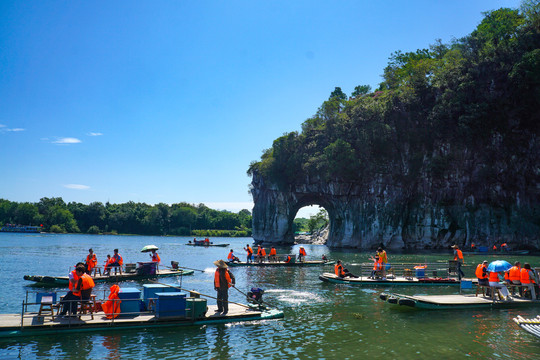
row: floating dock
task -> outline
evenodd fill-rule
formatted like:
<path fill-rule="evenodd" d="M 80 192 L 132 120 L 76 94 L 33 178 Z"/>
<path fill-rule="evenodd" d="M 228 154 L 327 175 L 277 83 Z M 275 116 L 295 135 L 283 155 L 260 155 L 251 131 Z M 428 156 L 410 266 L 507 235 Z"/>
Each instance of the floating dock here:
<path fill-rule="evenodd" d="M 458 309 L 504 308 L 516 308 L 522 306 L 540 306 L 540 301 L 515 297 L 508 301 L 494 300 L 488 297 L 482 296 L 475 296 L 475 294 L 460 295 L 437 295 L 413 296 L 391 293 L 381 293 L 380 298 L 384 301 L 393 305 L 404 306 L 419 309 L 439 310 Z"/>
<path fill-rule="evenodd" d="M 193 270 L 171 269 L 160 269 L 154 274 L 139 274 L 135 272 L 128 273 L 124 272 L 120 274 L 103 275 L 99 274 L 92 276 L 95 283 L 106 282 L 117 282 L 129 280 L 140 280 L 161 277 L 180 276 L 191 275 L 195 272 Z M 24 280 L 32 281 L 34 286 L 51 287 L 67 287 L 69 282 L 68 276 L 53 276 L 31 275 L 25 275 Z"/>
<path fill-rule="evenodd" d="M 0 336 L 7 337 L 31 336 L 45 334 L 58 334 L 68 332 L 107 331 L 111 330 L 116 332 L 129 329 L 193 326 L 237 322 L 254 321 L 283 318 L 283 312 L 275 309 L 261 310 L 230 303 L 228 314 L 224 315 L 215 312 L 217 305 L 208 306 L 208 313 L 212 315 L 199 318 L 179 317 L 156 317 L 155 313 L 142 313 L 138 315 L 122 315 L 115 319 L 107 319 L 103 313 L 93 313 L 93 320 L 89 314 L 78 317 L 63 317 L 55 316 L 53 321 L 52 316 L 38 316 L 38 312 L 19 314 L 0 314 Z"/>
<path fill-rule="evenodd" d="M 380 278 L 376 278 L 374 279 L 366 277 L 361 277 L 355 278 L 351 277 L 341 278 L 332 273 L 324 273 L 318 276 L 321 281 L 339 284 L 347 284 L 363 286 L 442 286 L 459 286 L 460 284 L 459 280 L 452 278 L 430 278 L 426 277 L 422 278 L 397 276 L 387 277 L 385 281 Z"/>

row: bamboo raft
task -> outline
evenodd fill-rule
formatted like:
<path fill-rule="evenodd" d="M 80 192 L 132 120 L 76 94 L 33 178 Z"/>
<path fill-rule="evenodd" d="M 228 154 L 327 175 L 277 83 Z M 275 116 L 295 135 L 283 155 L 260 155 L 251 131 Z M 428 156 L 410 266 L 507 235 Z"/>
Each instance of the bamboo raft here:
<path fill-rule="evenodd" d="M 226 247 L 230 245 L 231 244 L 216 244 L 210 243 L 210 244 L 192 243 L 188 243 L 184 245 L 191 246 L 209 247 Z"/>
<path fill-rule="evenodd" d="M 108 275 L 99 274 L 92 276 L 95 283 L 106 282 L 117 282 L 129 280 L 141 280 L 162 277 L 191 275 L 195 272 L 193 270 L 171 269 L 158 269 L 155 274 L 140 274 L 136 272 L 126 272 Z M 68 286 L 69 280 L 69 276 L 53 276 L 31 275 L 25 275 L 24 280 L 30 281 L 34 282 L 33 286 L 50 287 L 64 287 Z"/>
<path fill-rule="evenodd" d="M 522 306 L 540 306 L 540 301 L 520 298 L 516 296 L 509 301 L 496 300 L 485 296 L 477 296 L 474 294 L 460 295 L 462 294 L 450 295 L 437 295 L 413 296 L 391 293 L 380 293 L 380 299 L 390 304 L 414 308 L 418 309 L 441 310 L 455 309 L 502 308 L 514 308 Z"/>
<path fill-rule="evenodd" d="M 325 261 L 321 260 L 311 261 L 292 261 L 287 263 L 283 261 L 275 260 L 277 261 L 269 261 L 257 262 L 255 261 L 250 263 L 244 262 L 225 262 L 231 267 L 239 267 L 243 266 L 264 267 L 293 267 L 312 266 L 327 265 L 331 265 L 335 263 L 334 261 Z"/>
<path fill-rule="evenodd" d="M 379 278 L 360 277 L 356 278 L 346 277 L 348 278 L 341 278 L 332 273 L 324 273 L 318 276 L 320 280 L 325 282 L 341 284 L 361 285 L 370 286 L 392 286 L 396 285 L 409 286 L 459 286 L 460 284 L 459 280 L 452 278 L 429 278 L 425 277 L 423 278 L 399 276 L 390 276 L 385 279 Z"/>
<path fill-rule="evenodd" d="M 136 329 L 191 326 L 252 321 L 283 318 L 283 312 L 275 309 L 262 310 L 244 305 L 230 303 L 229 312 L 225 315 L 214 313 L 218 305 L 208 305 L 208 313 L 213 315 L 196 318 L 184 317 L 158 318 L 151 312 L 129 315 L 122 315 L 115 319 L 107 319 L 103 313 L 93 313 L 94 320 L 90 314 L 77 317 L 61 317 L 39 316 L 37 312 L 17 314 L 0 314 L 0 337 L 11 337 L 30 336 L 46 334 L 57 334 L 65 332 L 110 331 L 118 331 L 130 329 Z"/>
<path fill-rule="evenodd" d="M 517 317 L 513 319 L 522 329 L 539 338 L 540 338 L 540 315 L 535 318 L 531 319 L 526 319 L 519 315 Z"/>

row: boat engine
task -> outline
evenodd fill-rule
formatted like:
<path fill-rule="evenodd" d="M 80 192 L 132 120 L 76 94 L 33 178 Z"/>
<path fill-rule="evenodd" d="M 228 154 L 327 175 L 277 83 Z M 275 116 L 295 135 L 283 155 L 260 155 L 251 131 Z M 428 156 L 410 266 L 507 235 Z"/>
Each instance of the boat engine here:
<path fill-rule="evenodd" d="M 262 304 L 263 300 L 262 299 L 262 295 L 264 294 L 264 290 L 259 288 L 251 288 L 251 292 L 250 290 L 247 294 L 247 300 L 249 303 L 258 304 L 258 305 Z"/>

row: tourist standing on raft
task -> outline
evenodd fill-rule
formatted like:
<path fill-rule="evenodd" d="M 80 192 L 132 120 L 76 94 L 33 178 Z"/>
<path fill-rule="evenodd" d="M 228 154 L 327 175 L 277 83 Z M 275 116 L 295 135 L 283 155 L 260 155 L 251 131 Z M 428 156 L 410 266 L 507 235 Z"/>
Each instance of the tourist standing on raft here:
<path fill-rule="evenodd" d="M 227 265 L 224 260 L 219 260 L 214 262 L 217 267 L 215 272 L 214 283 L 214 287 L 217 292 L 217 303 L 218 309 L 215 311 L 225 316 L 228 312 L 228 290 L 230 287 L 235 285 L 235 279 L 232 273 L 228 269 Z"/>
<path fill-rule="evenodd" d="M 382 280 L 386 280 L 386 265 L 388 262 L 387 254 L 385 250 L 380 247 L 379 247 L 377 251 L 377 255 L 379 256 L 379 260 L 381 264 L 381 266 Z"/>
<path fill-rule="evenodd" d="M 246 261 L 247 263 L 251 263 L 253 260 L 253 251 L 249 244 L 246 244 L 246 248 L 243 249 L 247 252 L 247 256 Z"/>
<path fill-rule="evenodd" d="M 151 261 L 154 262 L 160 263 L 160 259 L 161 260 L 159 256 L 156 251 L 157 250 L 152 250 L 151 254 L 150 255 L 151 257 Z"/>
<path fill-rule="evenodd" d="M 306 252 L 303 246 L 300 246 L 299 251 L 298 259 L 300 262 L 304 261 L 306 256 Z"/>
<path fill-rule="evenodd" d="M 97 264 L 97 258 L 92 249 L 90 247 L 89 252 L 89 254 L 87 255 L 85 264 L 86 268 L 86 273 L 90 275 L 92 270 Z"/>
<path fill-rule="evenodd" d="M 455 250 L 454 251 L 454 259 L 452 260 L 456 261 L 456 271 L 458 275 L 458 279 L 461 280 L 465 275 L 461 268 L 464 262 L 463 254 L 458 245 L 455 244 L 450 247 Z"/>

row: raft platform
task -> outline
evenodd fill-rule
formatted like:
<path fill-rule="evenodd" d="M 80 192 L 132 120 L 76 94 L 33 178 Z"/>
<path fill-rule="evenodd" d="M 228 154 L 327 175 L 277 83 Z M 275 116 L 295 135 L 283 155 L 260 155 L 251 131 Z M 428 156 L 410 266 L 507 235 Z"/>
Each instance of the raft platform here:
<path fill-rule="evenodd" d="M 356 278 L 350 277 L 342 278 L 332 273 L 324 273 L 319 275 L 319 279 L 324 282 L 340 284 L 347 284 L 363 286 L 442 286 L 460 286 L 460 281 L 453 278 L 430 278 L 426 277 L 422 278 L 397 276 L 390 276 L 383 280 L 379 278 L 360 277 Z"/>
<path fill-rule="evenodd" d="M 327 265 L 331 265 L 335 263 L 335 261 L 328 261 L 319 260 L 315 261 L 292 261 L 287 263 L 283 261 L 275 261 L 253 262 L 249 263 L 245 262 L 226 262 L 228 266 L 233 267 L 251 266 L 256 267 L 285 267 L 312 266 Z"/>
<path fill-rule="evenodd" d="M 522 317 L 523 316 L 518 315 L 517 317 L 513 319 L 522 329 L 539 338 L 540 338 L 540 315 L 535 318 L 531 319 L 527 319 Z"/>
<path fill-rule="evenodd" d="M 140 274 L 136 272 L 127 273 L 125 272 L 116 274 L 106 275 L 99 274 L 92 276 L 95 283 L 106 282 L 117 282 L 129 280 L 140 280 L 161 277 L 182 276 L 195 274 L 193 270 L 171 269 L 158 269 L 155 274 Z M 33 286 L 48 287 L 64 287 L 68 286 L 69 280 L 69 276 L 53 276 L 31 275 L 25 275 L 23 279 L 34 282 Z"/>
<path fill-rule="evenodd" d="M 459 309 L 475 309 L 514 308 L 522 306 L 540 306 L 540 301 L 515 297 L 508 301 L 496 300 L 483 296 L 476 296 L 472 294 L 463 295 L 459 294 L 455 295 L 437 295 L 413 296 L 391 293 L 381 293 L 379 298 L 389 304 L 414 308 L 419 309 L 440 310 Z"/>
<path fill-rule="evenodd" d="M 231 244 L 208 244 L 192 243 L 188 243 L 184 245 L 191 246 L 209 247 L 226 247 L 230 245 Z"/>
<path fill-rule="evenodd" d="M 77 317 L 67 317 L 55 316 L 54 320 L 49 316 L 38 316 L 37 312 L 18 314 L 0 314 L 0 337 L 15 337 L 65 333 L 65 332 L 114 331 L 133 329 L 193 326 L 238 322 L 255 321 L 283 318 L 284 312 L 274 309 L 260 310 L 246 306 L 230 303 L 228 313 L 224 315 L 215 312 L 217 305 L 210 305 L 207 312 L 211 315 L 198 318 L 180 317 L 156 317 L 155 313 L 142 313 L 138 315 L 127 315 L 121 314 L 117 319 L 107 319 L 104 313 L 93 313 L 94 320 L 90 314 Z"/>

